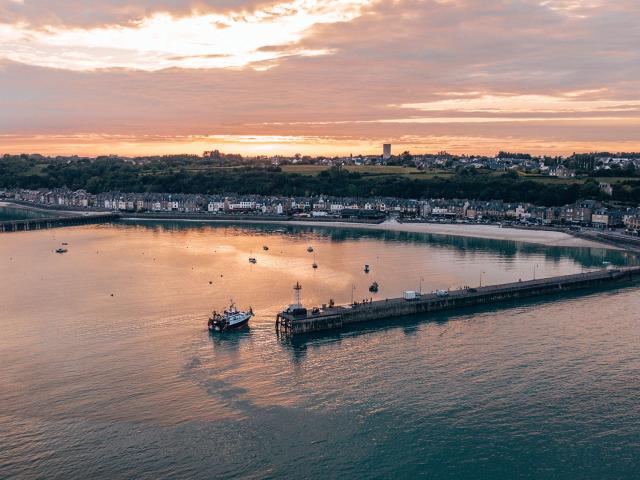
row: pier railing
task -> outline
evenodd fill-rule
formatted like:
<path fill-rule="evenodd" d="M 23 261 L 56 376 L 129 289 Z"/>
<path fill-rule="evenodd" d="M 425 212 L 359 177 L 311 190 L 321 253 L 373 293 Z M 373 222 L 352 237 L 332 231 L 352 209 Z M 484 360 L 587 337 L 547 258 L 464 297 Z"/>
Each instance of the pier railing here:
<path fill-rule="evenodd" d="M 49 217 L 18 220 L 4 221 L 0 222 L 0 233 L 34 230 L 53 228 L 75 225 L 103 223 L 110 222 L 116 220 L 120 217 L 118 213 L 100 213 L 87 215 L 69 216 Z"/>
<path fill-rule="evenodd" d="M 473 288 L 467 288 L 440 293 L 432 293 L 418 296 L 414 299 L 395 298 L 368 302 L 355 303 L 347 306 L 315 309 L 302 315 L 296 315 L 285 311 L 277 315 L 276 324 L 277 331 L 289 334 L 299 334 L 341 328 L 347 325 L 369 321 L 476 306 L 527 297 L 551 295 L 565 291 L 571 291 L 625 281 L 640 279 L 640 267 L 628 267 L 617 269 L 608 269 L 576 274 Z"/>

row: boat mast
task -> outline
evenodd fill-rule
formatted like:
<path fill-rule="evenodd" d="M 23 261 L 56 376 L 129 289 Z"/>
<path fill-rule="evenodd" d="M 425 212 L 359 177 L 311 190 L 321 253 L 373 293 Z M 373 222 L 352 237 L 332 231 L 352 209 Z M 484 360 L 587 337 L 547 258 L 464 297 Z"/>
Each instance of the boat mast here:
<path fill-rule="evenodd" d="M 294 287 L 295 295 L 295 306 L 297 307 L 301 307 L 301 290 L 302 288 L 298 281 Z"/>

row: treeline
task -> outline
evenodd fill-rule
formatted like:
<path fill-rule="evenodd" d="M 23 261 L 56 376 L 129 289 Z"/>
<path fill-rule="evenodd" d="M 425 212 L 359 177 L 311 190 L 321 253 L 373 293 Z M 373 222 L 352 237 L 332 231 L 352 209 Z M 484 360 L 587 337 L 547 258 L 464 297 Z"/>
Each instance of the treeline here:
<path fill-rule="evenodd" d="M 464 170 L 451 177 L 418 178 L 390 175 L 381 176 L 362 174 L 344 169 L 331 169 L 314 176 L 286 173 L 275 167 L 247 167 L 223 169 L 202 169 L 201 161 L 191 166 L 159 162 L 137 165 L 114 159 L 47 164 L 28 159 L 2 159 L 0 163 L 0 188 L 25 188 L 30 189 L 66 187 L 73 190 L 84 189 L 92 193 L 112 191 L 135 192 L 219 194 L 223 193 L 308 196 L 320 194 L 357 197 L 384 196 L 403 198 L 469 198 L 481 200 L 501 199 L 510 202 L 526 202 L 547 206 L 563 205 L 585 198 L 640 202 L 640 182 L 631 180 L 614 186 L 613 197 L 609 197 L 600 191 L 598 183 L 591 179 L 582 184 L 547 184 L 522 178 L 512 171 L 499 176 L 483 175 Z"/>

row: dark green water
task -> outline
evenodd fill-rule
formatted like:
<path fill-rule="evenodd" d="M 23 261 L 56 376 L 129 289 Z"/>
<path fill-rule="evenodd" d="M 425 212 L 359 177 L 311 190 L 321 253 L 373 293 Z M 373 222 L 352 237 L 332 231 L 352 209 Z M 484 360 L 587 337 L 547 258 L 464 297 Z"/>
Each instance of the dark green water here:
<path fill-rule="evenodd" d="M 47 212 L 41 211 L 32 210 L 15 206 L 6 205 L 0 204 L 0 221 L 15 220 L 23 220 L 35 218 L 42 218 L 50 216 Z"/>
<path fill-rule="evenodd" d="M 303 301 L 309 306 L 332 299 L 348 303 L 353 285 L 361 296 L 373 280 L 380 282 L 379 298 L 398 296 L 405 289 L 418 289 L 421 276 L 424 290 L 478 284 L 481 271 L 487 284 L 554 275 L 636 262 L 632 256 L 607 250 L 547 247 L 500 241 L 412 234 L 287 227 L 249 227 L 126 223 L 7 234 L 0 238 L 2 312 L 0 319 L 0 478 L 312 478 L 498 478 L 634 478 L 640 469 L 640 358 L 638 354 L 640 298 L 636 287 L 561 297 L 549 302 L 511 303 L 500 309 L 478 309 L 447 315 L 408 318 L 292 341 L 279 339 L 274 333 L 274 313 L 292 301 L 292 284 L 301 281 Z M 232 296 L 241 308 L 251 305 L 256 313 L 249 330 L 221 337 L 208 335 L 205 322 L 211 309 L 224 307 Z M 318 269 L 313 271 L 307 245 L 314 245 Z M 61 256 L 52 252 L 64 241 L 69 252 Z M 366 262 L 372 266 L 368 276 L 361 269 Z M 248 264 L 248 256 L 257 256 L 257 265 Z"/>

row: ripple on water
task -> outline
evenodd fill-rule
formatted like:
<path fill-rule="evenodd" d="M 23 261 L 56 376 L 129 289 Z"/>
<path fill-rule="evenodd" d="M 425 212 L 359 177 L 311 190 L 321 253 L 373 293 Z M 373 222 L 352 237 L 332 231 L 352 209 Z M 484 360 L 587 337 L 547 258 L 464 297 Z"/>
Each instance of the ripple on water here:
<path fill-rule="evenodd" d="M 177 225 L 74 227 L 56 232 L 72 245 L 68 257 L 51 255 L 51 246 L 61 241 L 46 230 L 2 238 L 14 257 L 2 260 L 0 286 L 3 296 L 0 408 L 0 478 L 328 478 L 490 478 L 630 478 L 637 472 L 640 448 L 639 359 L 636 346 L 640 333 L 636 314 L 640 303 L 635 288 L 559 299 L 553 302 L 531 302 L 422 318 L 415 317 L 290 341 L 279 339 L 273 331 L 273 313 L 292 301 L 292 284 L 301 280 L 305 303 L 349 302 L 353 284 L 358 298 L 374 278 L 381 283 L 380 299 L 418 286 L 422 275 L 424 291 L 451 285 L 477 285 L 481 271 L 487 284 L 529 277 L 537 264 L 541 275 L 561 274 L 600 265 L 604 257 L 617 264 L 626 261 L 618 252 L 544 247 L 494 241 L 321 229 L 210 227 L 183 229 Z M 205 323 L 210 310 L 227 305 L 231 295 L 241 307 L 252 305 L 257 314 L 250 329 L 224 336 L 209 335 Z M 312 242 L 321 268 L 313 272 L 306 248 Z M 251 251 L 267 258 L 252 267 L 246 260 Z M 373 265 L 370 276 L 361 272 L 364 263 Z M 281 268 L 280 257 L 296 268 Z"/>

